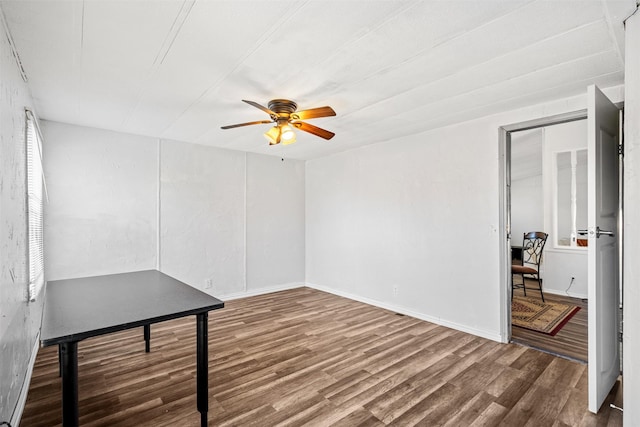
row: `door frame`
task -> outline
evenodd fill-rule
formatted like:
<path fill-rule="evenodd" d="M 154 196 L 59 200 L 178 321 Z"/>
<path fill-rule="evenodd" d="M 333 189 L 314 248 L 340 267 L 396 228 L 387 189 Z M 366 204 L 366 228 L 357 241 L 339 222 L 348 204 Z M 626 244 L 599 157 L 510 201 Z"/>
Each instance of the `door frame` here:
<path fill-rule="evenodd" d="M 500 277 L 500 334 L 501 342 L 506 343 L 510 342 L 512 333 L 511 326 L 511 253 L 510 249 L 511 243 L 511 135 L 510 133 L 587 119 L 587 108 L 575 111 L 507 125 L 499 127 L 499 187 L 500 191 L 499 198 L 499 237 Z"/>

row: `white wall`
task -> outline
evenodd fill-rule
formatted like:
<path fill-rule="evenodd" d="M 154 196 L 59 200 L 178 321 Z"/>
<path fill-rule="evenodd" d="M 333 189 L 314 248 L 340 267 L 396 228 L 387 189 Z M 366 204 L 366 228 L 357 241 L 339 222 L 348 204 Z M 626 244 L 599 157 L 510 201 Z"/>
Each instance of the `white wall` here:
<path fill-rule="evenodd" d="M 45 213 L 45 271 L 49 280 L 150 269 L 156 267 L 157 225 L 157 143 L 155 139 L 45 121 L 41 121 L 44 138 L 44 165 L 49 200 Z"/>
<path fill-rule="evenodd" d="M 547 200 L 544 206 L 545 229 L 549 234 L 547 243 L 545 247 L 543 287 L 545 291 L 580 298 L 587 298 L 587 248 L 567 248 L 557 245 L 557 238 L 554 226 L 554 201 L 555 197 L 553 175 L 553 157 L 558 152 L 569 150 L 587 148 L 587 133 L 586 120 L 571 122 L 545 127 L 543 135 L 543 164 L 544 190 Z"/>
<path fill-rule="evenodd" d="M 46 121 L 43 127 L 45 142 L 45 170 L 50 199 L 45 215 L 46 239 L 45 266 L 49 280 L 157 268 L 193 286 L 220 297 L 229 298 L 304 284 L 304 161 L 284 161 L 280 158 L 118 133 Z"/>
<path fill-rule="evenodd" d="M 624 143 L 625 147 L 624 164 L 624 263 L 623 271 L 624 289 L 624 336 L 623 340 L 624 408 L 623 420 L 625 426 L 640 426 L 640 407 L 637 403 L 640 399 L 640 366 L 637 361 L 640 353 L 640 284 L 640 141 L 640 14 L 637 13 L 626 21 L 625 49 L 626 53 L 625 74 L 625 114 Z"/>
<path fill-rule="evenodd" d="M 32 100 L 28 89 L 21 76 L 5 32 L 4 24 L 0 23 L 0 291 L 0 422 L 6 421 L 15 424 L 21 415 L 33 361 L 36 353 L 42 309 L 42 298 L 37 298 L 35 302 L 27 302 L 28 277 L 27 272 L 27 231 L 26 204 L 25 107 L 32 109 Z"/>
<path fill-rule="evenodd" d="M 545 231 L 544 223 L 543 208 L 544 205 L 542 187 L 542 175 L 521 179 L 516 181 L 512 181 L 511 192 L 512 239 L 514 245 L 522 245 L 524 234 L 531 231 Z"/>
<path fill-rule="evenodd" d="M 587 269 L 588 265 L 587 260 L 587 256 L 585 251 L 555 250 L 551 249 L 547 251 L 545 246 L 544 270 L 543 275 L 543 291 L 578 298 L 587 298 Z"/>
<path fill-rule="evenodd" d="M 306 272 L 309 285 L 369 302 L 497 340 L 503 339 L 501 315 L 506 285 L 501 283 L 499 245 L 499 199 L 500 189 L 498 128 L 502 126 L 586 108 L 586 86 L 585 95 L 460 124 L 307 162 L 306 195 L 307 238 L 306 243 Z M 620 87 L 607 91 L 612 99 L 620 100 Z"/>
<path fill-rule="evenodd" d="M 278 157 L 247 154 L 247 161 L 247 288 L 251 291 L 262 288 L 303 282 L 305 275 L 305 248 L 304 244 L 305 224 L 305 171 L 304 162 L 287 160 Z"/>
<path fill-rule="evenodd" d="M 161 247 L 160 270 L 203 290 L 207 279 L 212 280 L 211 292 L 221 295 L 242 291 L 245 283 L 244 273 L 245 181 L 245 154 L 240 152 L 163 140 L 161 150 Z"/>
<path fill-rule="evenodd" d="M 513 244 L 521 246 L 523 234 L 532 231 L 545 231 L 544 220 L 544 201 L 542 171 L 542 152 L 543 130 L 538 129 L 523 131 L 511 133 L 511 231 Z"/>
<path fill-rule="evenodd" d="M 400 307 L 403 311 L 498 340 L 499 305 L 498 248 L 497 240 L 498 214 L 497 126 L 488 121 L 467 123 L 388 143 L 381 144 L 307 162 L 307 280 L 311 285 L 358 298 Z"/>

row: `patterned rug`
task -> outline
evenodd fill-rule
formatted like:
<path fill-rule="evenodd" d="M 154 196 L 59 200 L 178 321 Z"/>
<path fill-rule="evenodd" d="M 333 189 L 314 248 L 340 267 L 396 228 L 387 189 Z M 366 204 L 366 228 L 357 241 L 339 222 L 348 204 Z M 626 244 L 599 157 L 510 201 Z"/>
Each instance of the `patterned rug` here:
<path fill-rule="evenodd" d="M 543 303 L 540 299 L 519 297 L 515 296 L 512 301 L 512 325 L 539 332 L 553 336 L 557 334 L 562 328 L 581 307 L 549 302 Z"/>

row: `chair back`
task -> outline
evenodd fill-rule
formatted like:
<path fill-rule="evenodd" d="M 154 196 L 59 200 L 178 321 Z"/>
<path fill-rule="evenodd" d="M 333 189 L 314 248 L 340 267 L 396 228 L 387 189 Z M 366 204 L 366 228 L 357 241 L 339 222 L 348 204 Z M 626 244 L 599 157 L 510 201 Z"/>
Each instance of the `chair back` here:
<path fill-rule="evenodd" d="M 524 233 L 522 249 L 522 266 L 534 266 L 539 272 L 539 267 L 542 261 L 542 254 L 548 235 L 547 233 L 541 232 L 530 232 Z"/>

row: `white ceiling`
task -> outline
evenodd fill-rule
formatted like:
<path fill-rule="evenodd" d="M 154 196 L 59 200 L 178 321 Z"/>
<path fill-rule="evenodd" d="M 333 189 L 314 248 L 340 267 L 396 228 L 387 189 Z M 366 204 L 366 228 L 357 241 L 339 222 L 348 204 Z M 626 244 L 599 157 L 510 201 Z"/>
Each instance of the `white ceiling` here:
<path fill-rule="evenodd" d="M 409 0 L 279 1 L 149 0 L 105 1 L 91 0 L 1 1 L 1 6 L 28 78 L 38 115 L 43 119 L 292 158 L 310 159 L 369 144 L 393 140 L 441 126 L 541 102 L 584 93 L 586 86 L 593 83 L 606 87 L 623 83 L 623 20 L 636 10 L 636 0 L 460 0 L 438 1 Z M 269 147 L 262 135 L 270 124 L 223 130 L 219 126 L 270 118 L 265 113 L 240 101 L 244 98 L 265 105 L 272 98 L 294 99 L 302 109 L 331 105 L 338 116 L 308 121 L 337 134 L 330 142 L 299 131 L 296 145 Z"/>

